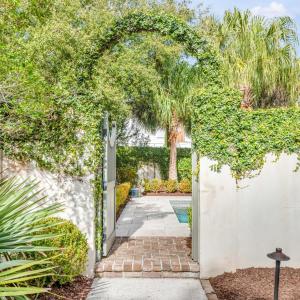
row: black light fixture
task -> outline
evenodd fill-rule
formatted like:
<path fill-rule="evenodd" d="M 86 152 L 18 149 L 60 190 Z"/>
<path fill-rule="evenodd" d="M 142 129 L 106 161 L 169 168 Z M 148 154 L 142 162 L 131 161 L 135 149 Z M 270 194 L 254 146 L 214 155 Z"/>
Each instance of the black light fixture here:
<path fill-rule="evenodd" d="M 276 261 L 275 277 L 274 292 L 274 300 L 278 300 L 279 293 L 279 289 L 280 271 L 280 267 L 281 261 L 286 261 L 290 260 L 290 258 L 282 252 L 282 248 L 276 248 L 276 251 L 267 255 L 267 257 L 268 257 Z"/>

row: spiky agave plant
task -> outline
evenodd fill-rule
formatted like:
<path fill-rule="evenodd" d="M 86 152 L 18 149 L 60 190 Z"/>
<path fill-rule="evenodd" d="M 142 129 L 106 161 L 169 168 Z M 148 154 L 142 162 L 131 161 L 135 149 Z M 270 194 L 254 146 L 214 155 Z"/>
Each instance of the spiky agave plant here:
<path fill-rule="evenodd" d="M 45 276 L 52 275 L 54 271 L 54 267 L 49 259 L 42 260 L 38 261 L 26 260 L 26 252 L 55 250 L 53 248 L 38 246 L 34 246 L 33 242 L 52 238 L 56 235 L 42 233 L 42 229 L 47 225 L 43 225 L 41 221 L 48 217 L 52 216 L 63 208 L 61 204 L 53 204 L 49 205 L 45 204 L 45 198 L 39 197 L 39 191 L 36 193 L 37 183 L 33 181 L 23 181 L 21 182 L 14 178 L 6 179 L 0 181 L 0 299 L 30 299 L 25 295 L 30 295 L 40 293 L 47 291 L 46 289 L 32 286 L 27 283 L 31 280 Z M 20 253 L 24 253 L 24 259 L 15 259 L 15 257 L 21 257 Z"/>

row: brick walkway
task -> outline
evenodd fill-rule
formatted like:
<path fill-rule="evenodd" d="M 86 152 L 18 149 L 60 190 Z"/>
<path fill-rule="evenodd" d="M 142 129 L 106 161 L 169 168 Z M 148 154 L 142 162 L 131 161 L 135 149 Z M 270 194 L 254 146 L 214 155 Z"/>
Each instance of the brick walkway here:
<path fill-rule="evenodd" d="M 131 238 L 121 237 L 116 239 L 109 256 L 101 260 L 96 267 L 96 274 L 100 277 L 174 277 L 195 278 L 199 278 L 199 265 L 191 259 L 190 255 L 191 251 L 191 238 L 173 237 L 147 237 Z"/>

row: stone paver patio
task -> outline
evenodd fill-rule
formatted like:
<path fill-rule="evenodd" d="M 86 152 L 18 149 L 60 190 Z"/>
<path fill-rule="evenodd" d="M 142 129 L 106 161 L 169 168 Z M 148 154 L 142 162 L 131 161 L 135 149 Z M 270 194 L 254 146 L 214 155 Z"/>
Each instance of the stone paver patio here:
<path fill-rule="evenodd" d="M 208 300 L 199 280 L 199 264 L 191 259 L 191 243 L 190 230 L 187 224 L 179 222 L 169 200 L 190 201 L 192 197 L 174 197 L 150 196 L 132 199 L 125 207 L 117 223 L 116 240 L 108 256 L 102 259 L 96 266 L 96 276 L 101 278 L 95 279 L 88 300 L 108 299 L 113 300 L 136 300 L 147 299 L 158 300 L 162 299 L 179 300 Z"/>
<path fill-rule="evenodd" d="M 179 222 L 175 213 L 170 203 L 170 200 L 191 201 L 191 196 L 145 196 L 140 198 L 134 198 L 127 204 L 117 222 L 116 235 L 120 237 L 138 237 L 153 236 L 190 237 L 190 230 L 188 224 Z"/>

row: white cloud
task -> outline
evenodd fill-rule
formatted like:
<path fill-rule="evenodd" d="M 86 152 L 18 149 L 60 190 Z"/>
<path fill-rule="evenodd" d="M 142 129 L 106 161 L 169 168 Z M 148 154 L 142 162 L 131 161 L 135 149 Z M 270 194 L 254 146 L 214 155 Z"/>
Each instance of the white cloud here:
<path fill-rule="evenodd" d="M 252 9 L 251 10 L 253 14 L 267 17 L 271 18 L 273 17 L 277 17 L 290 15 L 289 11 L 287 9 L 282 3 L 277 2 L 273 1 L 275 2 L 271 2 L 269 5 L 265 6 L 257 6 Z"/>

